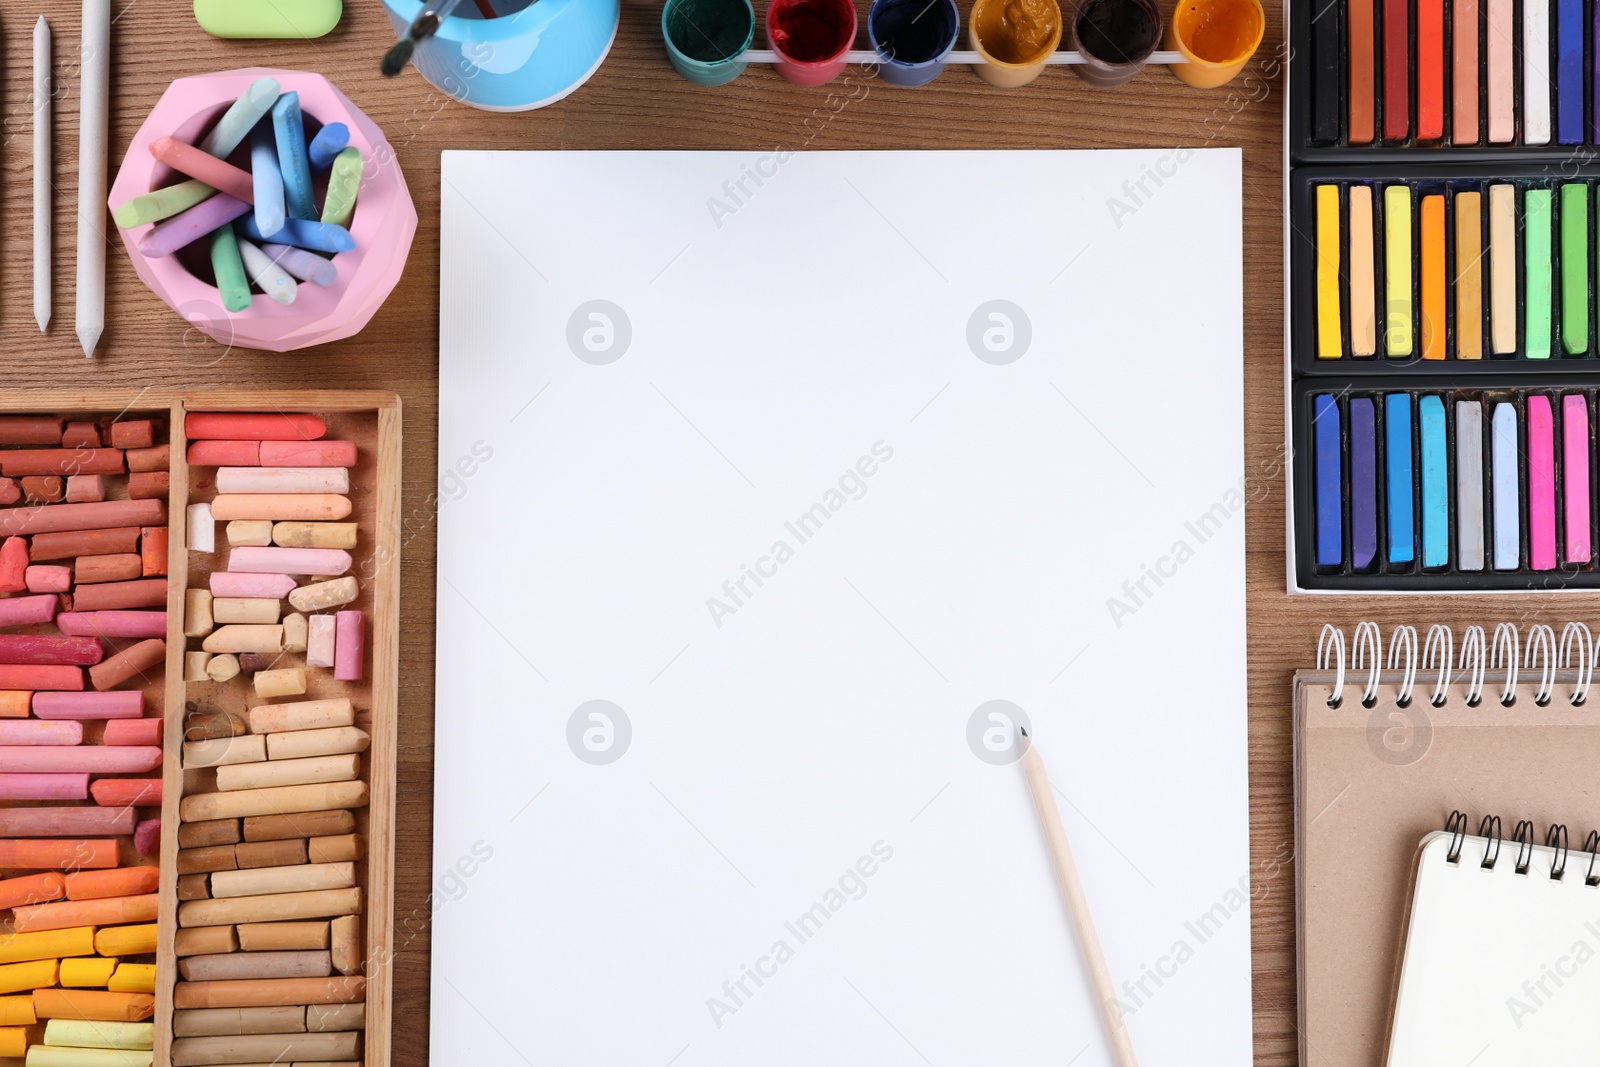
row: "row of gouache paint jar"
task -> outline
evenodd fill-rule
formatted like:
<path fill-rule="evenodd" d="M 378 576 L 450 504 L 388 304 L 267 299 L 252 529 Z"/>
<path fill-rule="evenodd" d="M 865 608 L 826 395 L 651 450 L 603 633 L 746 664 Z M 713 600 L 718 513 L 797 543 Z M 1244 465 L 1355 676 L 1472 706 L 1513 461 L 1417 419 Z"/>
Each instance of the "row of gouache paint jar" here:
<path fill-rule="evenodd" d="M 1056 0 L 975 0 L 968 21 L 968 36 L 977 75 L 1002 88 L 1031 83 L 1056 54 L 1069 27 Z M 1171 65 L 1176 76 L 1190 85 L 1213 88 L 1231 81 L 1255 52 L 1266 28 L 1261 0 L 1179 0 L 1166 36 L 1166 47 L 1178 55 Z M 750 0 L 666 0 L 661 24 L 670 60 L 681 75 L 698 85 L 726 85 L 745 70 L 755 35 L 755 13 Z M 956 0 L 872 0 L 866 21 L 877 76 L 894 85 L 917 86 L 933 80 L 951 59 L 961 28 Z M 769 0 L 764 25 L 777 73 L 792 83 L 814 87 L 832 81 L 848 63 L 858 29 L 858 16 L 852 0 Z M 1092 85 L 1115 86 L 1132 79 L 1150 59 L 1162 37 L 1163 23 L 1154 0 L 1074 0 L 1070 7 L 1070 38 L 1082 58 L 1072 68 Z"/>

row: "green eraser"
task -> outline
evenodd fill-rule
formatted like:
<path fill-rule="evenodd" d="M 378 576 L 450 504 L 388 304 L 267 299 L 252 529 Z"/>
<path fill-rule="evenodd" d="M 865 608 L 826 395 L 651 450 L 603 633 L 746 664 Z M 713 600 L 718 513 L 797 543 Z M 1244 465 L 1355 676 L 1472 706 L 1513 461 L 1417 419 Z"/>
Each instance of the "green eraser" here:
<path fill-rule="evenodd" d="M 205 0 L 194 0 L 195 16 L 201 27 L 214 36 L 225 38 L 314 38 L 324 36 L 337 25 L 342 14 L 342 0 Z"/>

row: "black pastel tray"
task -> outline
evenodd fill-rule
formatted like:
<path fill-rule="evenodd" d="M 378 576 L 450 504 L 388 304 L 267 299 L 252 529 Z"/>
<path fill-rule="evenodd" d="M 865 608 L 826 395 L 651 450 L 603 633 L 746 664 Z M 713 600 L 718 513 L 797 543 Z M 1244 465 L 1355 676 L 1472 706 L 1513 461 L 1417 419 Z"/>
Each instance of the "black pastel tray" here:
<path fill-rule="evenodd" d="M 1356 592 L 1542 591 L 1600 588 L 1600 551 L 1586 564 L 1561 563 L 1556 570 L 1529 570 L 1526 449 L 1526 398 L 1532 394 L 1553 397 L 1556 486 L 1564 486 L 1562 396 L 1583 395 L 1589 412 L 1589 488 L 1591 545 L 1600 550 L 1600 502 L 1597 498 L 1596 401 L 1600 387 L 1583 378 L 1508 381 L 1498 376 L 1479 376 L 1448 383 L 1404 387 L 1390 378 L 1353 379 L 1336 387 L 1327 382 L 1299 381 L 1292 390 L 1294 462 L 1293 483 L 1296 584 L 1302 589 Z M 1323 568 L 1316 565 L 1315 444 L 1312 433 L 1313 397 L 1319 394 L 1334 394 L 1341 412 L 1342 471 L 1349 472 L 1348 401 L 1359 396 L 1375 399 L 1376 439 L 1383 442 L 1385 430 L 1382 396 L 1397 392 L 1440 396 L 1445 403 L 1449 498 L 1449 566 L 1425 570 L 1416 562 L 1392 566 L 1386 562 L 1387 493 L 1386 464 L 1379 448 L 1376 479 L 1378 552 L 1370 569 L 1359 573 L 1351 570 L 1351 509 L 1347 492 L 1342 501 L 1344 565 Z M 1483 571 L 1457 571 L 1458 553 L 1454 405 L 1457 400 L 1483 401 L 1484 535 L 1489 557 Z M 1493 465 L 1489 435 L 1492 404 L 1511 401 L 1518 411 L 1519 514 L 1520 569 L 1500 571 L 1492 569 L 1493 511 L 1490 493 Z M 1565 558 L 1564 499 L 1559 487 L 1555 494 L 1558 561 Z M 1414 529 L 1420 538 L 1422 505 L 1420 477 L 1413 476 Z M 1412 456 L 1420 456 L 1418 420 L 1412 417 Z"/>

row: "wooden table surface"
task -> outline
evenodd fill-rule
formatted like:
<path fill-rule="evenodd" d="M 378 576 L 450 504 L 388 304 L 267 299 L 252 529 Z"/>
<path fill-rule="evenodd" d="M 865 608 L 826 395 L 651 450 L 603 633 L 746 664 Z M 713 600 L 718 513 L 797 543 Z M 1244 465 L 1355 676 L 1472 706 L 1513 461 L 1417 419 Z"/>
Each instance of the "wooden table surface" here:
<path fill-rule="evenodd" d="M 625 0 L 617 45 L 591 82 L 561 104 L 528 114 L 490 114 L 463 108 L 410 72 L 392 82 L 380 78 L 376 64 L 393 36 L 376 0 L 350 0 L 340 28 L 312 42 L 215 40 L 197 29 L 187 0 L 114 0 L 112 175 L 138 125 L 173 77 L 248 66 L 306 69 L 326 74 L 386 131 L 422 217 L 406 274 L 382 311 L 358 337 L 307 352 L 282 355 L 218 348 L 188 328 L 137 280 L 109 223 L 107 326 L 97 360 L 85 361 L 72 334 L 79 7 L 68 0 L 42 0 L 38 7 L 9 3 L 0 15 L 3 128 L 0 240 L 0 333 L 5 387 L 233 385 L 394 389 L 404 398 L 405 450 L 399 783 L 394 1063 L 408 1067 L 427 1063 L 431 841 L 439 154 L 442 149 L 1057 149 L 1230 146 L 1243 148 L 1249 621 L 1251 826 L 1256 1063 L 1296 1062 L 1293 938 L 1293 857 L 1289 677 L 1310 660 L 1324 619 L 1352 629 L 1356 621 L 1468 624 L 1480 621 L 1582 618 L 1599 603 L 1595 596 L 1570 596 L 1552 612 L 1538 597 L 1289 598 L 1284 593 L 1281 259 L 1282 20 L 1274 4 L 1262 52 L 1232 87 L 1211 91 L 1193 90 L 1154 66 L 1121 90 L 1094 90 L 1059 66 L 1022 90 L 996 90 L 958 66 L 920 90 L 895 89 L 878 81 L 844 105 L 824 88 L 801 90 L 757 65 L 729 87 L 701 90 L 676 77 L 666 61 L 659 34 L 659 2 Z M 31 33 L 40 10 L 50 20 L 56 40 L 56 315 L 42 339 L 31 313 Z M 953 225 L 998 224 L 976 216 Z"/>

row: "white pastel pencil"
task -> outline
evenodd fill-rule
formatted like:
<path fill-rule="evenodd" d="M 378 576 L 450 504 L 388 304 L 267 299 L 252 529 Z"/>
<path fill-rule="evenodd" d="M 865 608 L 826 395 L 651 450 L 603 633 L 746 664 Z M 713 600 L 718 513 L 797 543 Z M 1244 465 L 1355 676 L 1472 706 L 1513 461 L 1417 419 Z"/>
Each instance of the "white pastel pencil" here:
<path fill-rule="evenodd" d="M 1116 1065 L 1120 1067 L 1137 1067 L 1137 1062 L 1083 889 L 1077 873 L 1046 769 L 1025 729 L 1020 743 L 1025 747 L 1022 762 L 1038 816 L 1053 858 L 1059 883 L 1104 1022 Z"/>
<path fill-rule="evenodd" d="M 83 0 L 80 99 L 80 118 L 76 290 L 76 333 L 87 358 L 92 358 L 105 325 L 106 185 L 109 102 L 110 0 Z"/>
<path fill-rule="evenodd" d="M 33 301 L 36 320 L 42 332 L 46 331 L 52 315 L 52 203 L 51 190 L 52 168 L 52 75 L 51 68 L 52 36 L 46 20 L 41 14 L 36 24 L 33 39 L 33 220 Z"/>

